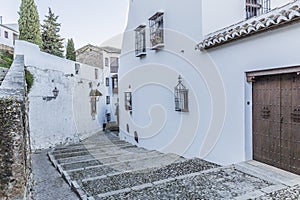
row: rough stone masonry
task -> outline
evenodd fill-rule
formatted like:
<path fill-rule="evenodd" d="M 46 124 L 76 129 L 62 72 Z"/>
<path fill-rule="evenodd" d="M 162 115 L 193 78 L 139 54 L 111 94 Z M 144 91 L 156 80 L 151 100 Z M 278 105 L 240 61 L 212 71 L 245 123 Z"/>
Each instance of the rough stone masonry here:
<path fill-rule="evenodd" d="M 0 87 L 0 199 L 26 199 L 30 196 L 31 170 L 30 147 L 28 123 L 27 111 L 26 94 L 24 68 L 24 56 L 16 56 L 15 60 Z"/>

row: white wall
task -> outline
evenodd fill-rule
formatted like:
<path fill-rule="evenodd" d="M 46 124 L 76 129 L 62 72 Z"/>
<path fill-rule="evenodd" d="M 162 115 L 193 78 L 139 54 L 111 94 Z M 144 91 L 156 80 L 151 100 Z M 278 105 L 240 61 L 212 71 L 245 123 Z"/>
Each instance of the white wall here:
<path fill-rule="evenodd" d="M 14 43 L 13 45 L 14 38 L 13 34 L 19 35 L 18 34 L 17 32 L 10 29 L 0 24 L 0 44 L 6 45 L 7 46 L 14 47 Z M 8 33 L 8 38 L 5 38 L 5 34 L 4 33 L 6 30 Z"/>
<path fill-rule="evenodd" d="M 64 144 L 76 142 L 89 136 L 101 130 L 97 116 L 93 119 L 91 112 L 90 98 L 89 96 L 91 89 L 99 89 L 97 87 L 99 80 L 95 78 L 95 67 L 85 65 L 80 63 L 80 70 L 78 75 L 75 75 L 75 62 L 41 52 L 37 46 L 27 42 L 21 41 L 16 41 L 15 51 L 15 55 L 24 55 L 25 60 L 25 64 L 34 77 L 34 83 L 29 95 L 29 120 L 31 136 L 32 150 L 42 149 Z M 50 101 L 44 101 L 42 97 L 53 96 L 52 91 L 56 86 L 59 91 L 57 98 Z M 90 82 L 92 83 L 92 88 L 88 87 Z M 101 71 L 97 67 L 100 76 Z"/>
<path fill-rule="evenodd" d="M 218 30 L 232 25 L 241 21 L 245 20 L 245 0 L 225 0 L 227 1 L 221 0 L 202 0 L 203 4 L 202 13 L 203 13 L 202 17 L 203 25 L 203 35 L 206 35 L 210 33 L 214 32 Z M 271 9 L 282 6 L 292 1 L 293 0 L 271 0 Z"/>
<path fill-rule="evenodd" d="M 145 2 L 135 1 L 130 5 L 127 30 L 124 35 L 119 75 L 120 119 L 120 138 L 135 144 L 134 135 L 136 130 L 140 138 L 137 145 L 152 149 L 156 149 L 166 152 L 172 152 L 189 157 L 198 157 L 224 165 L 243 161 L 252 158 L 251 129 L 251 84 L 246 82 L 245 72 L 249 70 L 295 65 L 299 65 L 300 61 L 297 51 L 300 41 L 296 39 L 300 29 L 297 24 L 244 39 L 209 50 L 201 52 L 195 49 L 196 44 L 202 40 L 202 30 L 201 19 L 205 20 L 204 25 L 213 22 L 207 15 L 202 18 L 200 1 L 190 1 L 186 2 L 170 0 Z M 133 29 L 144 23 L 148 25 L 148 19 L 158 10 L 164 10 L 165 26 L 165 47 L 159 51 L 147 49 L 147 55 L 143 58 L 136 58 L 134 52 L 135 37 Z M 180 113 L 174 111 L 174 88 L 177 83 L 177 78 L 179 74 L 183 76 L 185 85 L 189 90 L 189 113 Z M 216 28 L 221 28 L 244 18 L 243 11 L 229 9 L 225 4 L 219 8 L 233 13 L 226 22 L 220 19 L 221 24 L 216 20 Z M 125 110 L 124 95 L 125 91 L 133 91 L 133 108 L 132 115 Z M 149 48 L 149 33 L 147 29 L 147 47 Z M 203 9 L 210 4 L 206 1 Z M 202 15 L 206 15 L 208 11 L 204 11 Z M 243 6 L 238 3 L 233 6 Z M 216 7 L 210 7 L 211 12 Z M 127 123 L 130 127 L 127 133 Z M 233 0 L 226 3 L 238 2 Z M 245 104 L 249 101 L 250 105 Z"/>

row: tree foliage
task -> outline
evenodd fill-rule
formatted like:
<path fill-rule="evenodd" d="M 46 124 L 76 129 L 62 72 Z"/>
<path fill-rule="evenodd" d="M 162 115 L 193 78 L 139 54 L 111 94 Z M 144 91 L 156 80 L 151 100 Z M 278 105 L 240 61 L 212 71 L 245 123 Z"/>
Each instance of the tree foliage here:
<path fill-rule="evenodd" d="M 40 26 L 39 16 L 37 10 L 34 0 L 22 0 L 19 13 L 19 18 L 18 22 L 19 26 L 19 38 L 20 40 L 24 40 L 38 45 L 41 46 L 42 41 L 41 37 Z"/>
<path fill-rule="evenodd" d="M 72 38 L 70 39 L 68 39 L 66 51 L 66 58 L 70 60 L 76 61 L 76 53 L 73 40 Z"/>
<path fill-rule="evenodd" d="M 41 47 L 42 51 L 61 57 L 63 57 L 63 51 L 64 53 L 63 46 L 63 40 L 65 39 L 61 38 L 61 37 L 59 33 L 61 24 L 57 22 L 58 16 L 55 16 L 50 7 L 49 10 L 48 15 L 45 16 L 44 22 L 42 25 L 42 45 Z"/>

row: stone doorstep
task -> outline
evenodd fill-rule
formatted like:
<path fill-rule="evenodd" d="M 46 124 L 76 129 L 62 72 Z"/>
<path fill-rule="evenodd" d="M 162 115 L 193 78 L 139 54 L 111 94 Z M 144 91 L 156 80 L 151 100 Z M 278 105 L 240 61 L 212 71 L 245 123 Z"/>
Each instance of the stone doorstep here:
<path fill-rule="evenodd" d="M 113 191 L 105 193 L 98 194 L 94 195 L 100 198 L 108 197 L 114 195 L 127 192 L 143 190 L 144 189 L 163 184 L 177 180 L 181 180 L 190 177 L 198 176 L 204 174 L 216 171 L 220 171 L 218 170 L 229 168 L 227 167 L 216 167 L 218 168 L 214 168 L 206 170 L 199 172 L 189 174 L 176 177 L 172 178 L 165 179 L 149 183 L 146 183 L 138 186 L 134 186 L 129 188 L 125 188 L 120 190 Z"/>
<path fill-rule="evenodd" d="M 165 155 L 161 154 L 163 155 L 148 157 L 149 158 L 137 159 L 133 159 L 119 162 L 111 163 L 100 165 L 92 166 L 90 167 L 80 168 L 72 170 L 66 170 L 69 172 L 73 172 L 80 171 L 88 169 L 92 169 L 95 168 L 109 166 L 107 167 L 112 167 L 114 164 L 115 166 L 118 165 L 138 161 L 140 161 L 157 158 L 165 158 L 163 159 L 172 158 L 168 155 Z"/>
<path fill-rule="evenodd" d="M 262 179 L 270 182 L 276 185 L 278 185 L 282 184 L 288 186 L 294 186 L 300 184 L 300 176 L 269 165 L 256 161 L 247 161 L 245 162 L 240 163 L 233 165 L 237 168 L 236 169 L 245 173 Z"/>

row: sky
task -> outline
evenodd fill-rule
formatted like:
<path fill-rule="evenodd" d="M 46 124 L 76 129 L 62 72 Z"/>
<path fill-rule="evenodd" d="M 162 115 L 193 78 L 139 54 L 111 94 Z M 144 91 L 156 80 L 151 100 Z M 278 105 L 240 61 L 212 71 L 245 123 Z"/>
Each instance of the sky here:
<path fill-rule="evenodd" d="M 63 38 L 73 38 L 75 44 L 75 48 L 77 49 L 87 44 L 91 44 L 99 46 L 108 45 L 120 47 L 121 39 L 121 34 L 125 29 L 127 21 L 127 16 L 129 0 L 35 0 L 38 9 L 40 21 L 42 22 L 48 13 L 48 7 L 50 7 L 55 14 L 59 16 L 58 21 L 61 25 L 61 29 L 60 33 Z M 18 13 L 21 2 L 21 0 L 0 0 L 0 16 L 3 16 L 3 24 L 17 23 L 19 17 Z"/>

